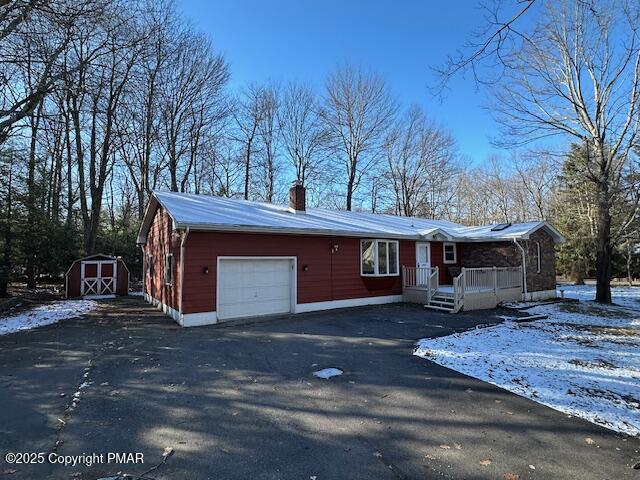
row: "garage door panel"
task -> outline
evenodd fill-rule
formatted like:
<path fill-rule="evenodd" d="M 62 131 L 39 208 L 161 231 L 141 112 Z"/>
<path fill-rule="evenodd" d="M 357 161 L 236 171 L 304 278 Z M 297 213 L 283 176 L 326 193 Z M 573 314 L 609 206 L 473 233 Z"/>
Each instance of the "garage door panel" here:
<path fill-rule="evenodd" d="M 223 319 L 237 317 L 262 315 L 291 312 L 291 291 L 292 261 L 287 259 L 221 259 L 218 274 L 218 318 Z"/>

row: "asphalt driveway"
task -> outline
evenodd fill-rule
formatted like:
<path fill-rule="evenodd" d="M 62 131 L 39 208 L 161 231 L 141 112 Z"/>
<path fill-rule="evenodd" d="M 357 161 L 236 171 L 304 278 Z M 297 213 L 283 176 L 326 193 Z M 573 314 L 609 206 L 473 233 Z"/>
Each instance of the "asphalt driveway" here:
<path fill-rule="evenodd" d="M 101 464 L 75 466 L 6 464 L 0 457 L 0 477 L 12 479 L 49 478 L 95 479 L 125 473 L 137 476 L 161 462 L 165 447 L 175 452 L 144 479 L 413 479 L 444 478 L 487 479 L 563 478 L 600 479 L 639 478 L 640 473 L 630 467 L 640 460 L 640 440 L 622 436 L 410 355 L 417 338 L 445 335 L 497 320 L 495 311 L 447 315 L 404 304 L 302 315 L 243 325 L 183 329 L 136 298 L 106 302 L 97 312 L 52 326 L 0 337 L 0 452 L 52 452 L 63 455 L 117 452 L 142 452 L 145 464 Z M 315 379 L 312 372 L 325 367 L 341 367 L 345 375 L 328 380 Z"/>

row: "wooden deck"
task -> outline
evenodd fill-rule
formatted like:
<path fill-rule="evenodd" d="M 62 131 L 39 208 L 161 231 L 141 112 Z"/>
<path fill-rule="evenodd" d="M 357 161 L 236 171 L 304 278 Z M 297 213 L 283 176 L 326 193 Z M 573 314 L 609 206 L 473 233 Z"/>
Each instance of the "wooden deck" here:
<path fill-rule="evenodd" d="M 403 294 L 406 301 L 416 303 L 424 303 L 425 307 L 454 313 L 463 310 L 475 310 L 495 308 L 499 303 L 504 302 L 518 301 L 522 299 L 523 276 L 521 267 L 508 267 L 504 268 L 494 267 L 462 268 L 460 275 L 455 277 L 452 285 L 440 285 L 438 281 L 439 277 L 438 267 L 432 268 L 409 267 L 403 266 Z"/>

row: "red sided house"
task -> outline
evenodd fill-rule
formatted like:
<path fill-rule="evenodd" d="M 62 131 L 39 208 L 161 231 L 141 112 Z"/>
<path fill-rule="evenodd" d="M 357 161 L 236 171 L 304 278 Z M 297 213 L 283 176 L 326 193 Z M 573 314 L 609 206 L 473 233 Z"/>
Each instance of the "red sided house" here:
<path fill-rule="evenodd" d="M 555 263 L 554 244 L 564 240 L 558 231 L 546 222 L 535 222 L 469 227 L 450 222 L 389 215 L 305 208 L 305 192 L 302 186 L 294 185 L 290 192 L 290 206 L 284 206 L 211 196 L 163 192 L 153 192 L 137 239 L 144 252 L 144 296 L 183 326 L 213 324 L 235 318 L 291 312 L 295 313 L 402 301 L 419 302 L 431 308 L 452 312 L 495 307 L 500 301 L 555 297 Z"/>

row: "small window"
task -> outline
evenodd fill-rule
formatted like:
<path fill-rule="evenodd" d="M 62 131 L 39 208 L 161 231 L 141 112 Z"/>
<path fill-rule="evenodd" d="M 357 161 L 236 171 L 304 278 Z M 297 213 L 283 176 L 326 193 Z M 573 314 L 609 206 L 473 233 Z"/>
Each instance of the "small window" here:
<path fill-rule="evenodd" d="M 166 258 L 165 267 L 165 284 L 170 285 L 172 285 L 173 281 L 173 254 L 169 253 L 171 254 L 167 254 Z"/>
<path fill-rule="evenodd" d="M 397 276 L 399 273 L 398 241 L 376 240 L 361 240 L 361 276 Z"/>
<path fill-rule="evenodd" d="M 536 271 L 538 274 L 541 273 L 541 247 L 540 242 L 536 241 L 535 244 L 535 252 L 534 250 L 535 259 Z"/>
<path fill-rule="evenodd" d="M 457 261 L 457 251 L 455 243 L 443 243 L 444 255 L 444 264 L 455 264 Z"/>
<path fill-rule="evenodd" d="M 147 261 L 147 269 L 149 277 L 153 277 L 154 273 L 154 259 L 153 255 L 149 255 Z"/>

